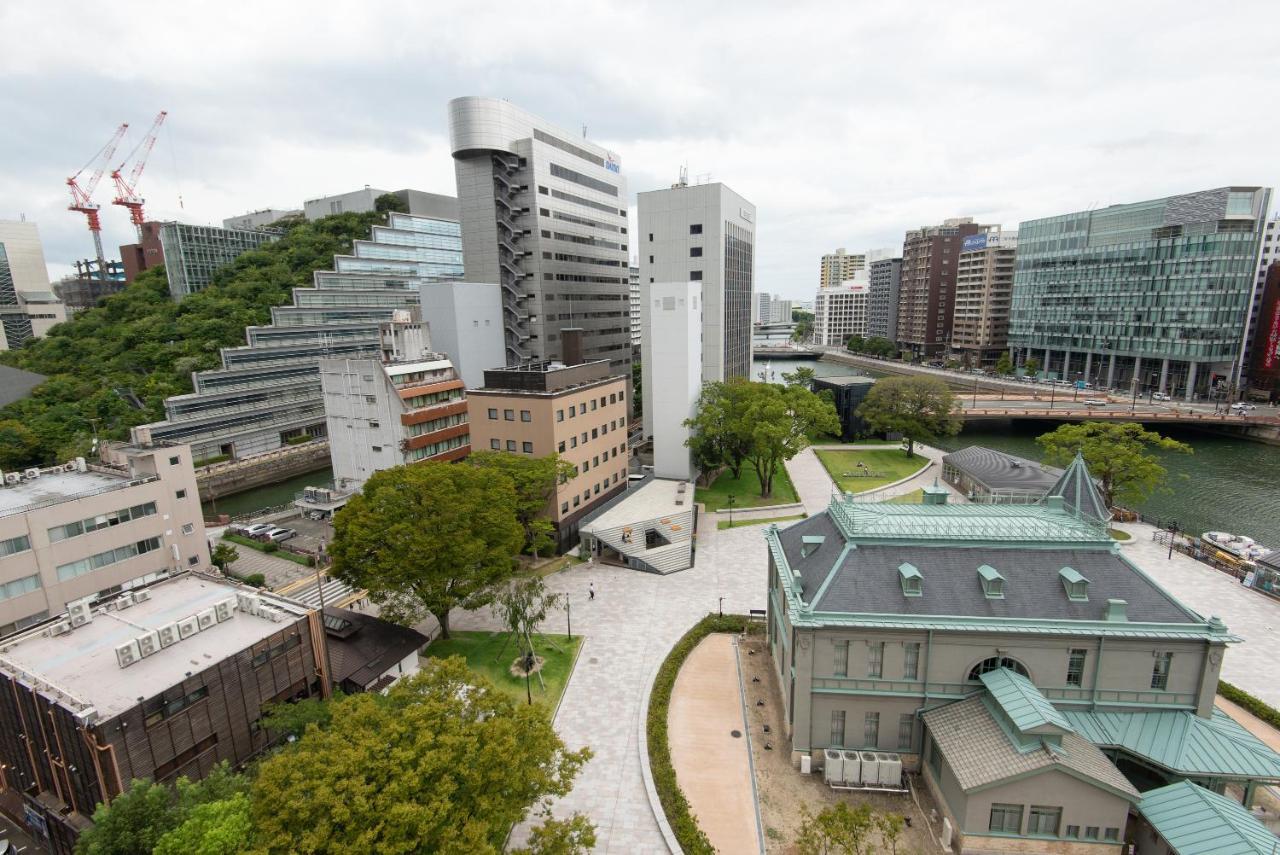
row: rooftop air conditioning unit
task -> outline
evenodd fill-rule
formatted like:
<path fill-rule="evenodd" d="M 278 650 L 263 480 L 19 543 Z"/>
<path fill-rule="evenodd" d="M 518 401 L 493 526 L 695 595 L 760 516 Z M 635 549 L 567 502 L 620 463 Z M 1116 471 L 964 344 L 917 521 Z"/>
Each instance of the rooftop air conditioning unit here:
<path fill-rule="evenodd" d="M 91 725 L 97 721 L 98 715 L 96 708 L 90 706 L 73 713 L 73 718 L 82 726 L 87 726 Z"/>
<path fill-rule="evenodd" d="M 22 474 L 15 472 L 14 472 L 4 474 L 4 482 L 8 485 L 14 485 L 20 483 L 22 480 Z"/>
<path fill-rule="evenodd" d="M 87 599 L 83 599 L 68 604 L 68 617 L 73 628 L 86 624 L 92 620 L 92 612 Z"/>
<path fill-rule="evenodd" d="M 269 619 L 272 623 L 278 623 L 284 620 L 286 616 L 285 612 L 275 607 L 263 605 L 259 609 L 259 616 Z"/>
<path fill-rule="evenodd" d="M 113 601 L 117 609 L 126 609 L 134 605 L 135 599 L 132 593 L 126 592 Z"/>
<path fill-rule="evenodd" d="M 861 775 L 862 781 L 870 785 L 877 785 L 879 780 L 879 756 L 876 752 L 870 751 L 860 752 L 861 766 Z"/>
<path fill-rule="evenodd" d="M 200 631 L 204 631 L 217 623 L 217 621 L 215 609 L 211 608 L 200 611 L 195 615 Z"/>
<path fill-rule="evenodd" d="M 162 647 L 160 640 L 159 633 L 154 630 L 141 635 L 136 638 L 141 656 L 145 658 L 159 651 Z"/>
<path fill-rule="evenodd" d="M 231 619 L 234 615 L 237 604 L 237 598 L 231 597 L 220 601 L 215 604 L 214 610 L 218 621 L 221 622 Z"/>
<path fill-rule="evenodd" d="M 257 615 L 259 611 L 261 603 L 261 599 L 256 595 L 238 592 L 236 596 L 237 605 L 240 611 L 250 614 Z"/>
<path fill-rule="evenodd" d="M 137 640 L 131 640 L 116 647 L 115 650 L 119 666 L 123 668 L 127 667 L 135 663 L 141 659 L 140 649 Z"/>
<path fill-rule="evenodd" d="M 161 647 L 167 647 L 176 643 L 180 640 L 179 629 L 177 623 L 170 623 L 160 627 L 158 630 L 159 639 Z"/>
<path fill-rule="evenodd" d="M 78 471 L 83 472 L 87 472 L 87 463 L 84 457 L 77 457 L 74 462 L 76 465 Z"/>
<path fill-rule="evenodd" d="M 829 784 L 841 784 L 843 781 L 843 762 L 842 752 L 836 749 L 827 748 L 824 752 L 824 781 Z"/>
<path fill-rule="evenodd" d="M 72 628 L 71 623 L 67 621 L 62 621 L 52 625 L 50 629 L 50 636 L 59 636 L 70 632 Z"/>
<path fill-rule="evenodd" d="M 34 479 L 40 477 L 41 471 L 39 468 L 32 467 L 24 470 L 24 477 L 28 479 Z"/>
<path fill-rule="evenodd" d="M 200 627 L 196 616 L 192 615 L 177 622 L 178 634 L 180 639 L 186 639 L 200 631 Z"/>
<path fill-rule="evenodd" d="M 878 753 L 879 763 L 879 785 L 897 788 L 901 786 L 902 778 L 902 766 L 901 755 L 894 753 Z"/>
<path fill-rule="evenodd" d="M 60 467 L 62 472 L 73 472 L 78 471 L 78 467 L 76 463 L 72 462 L 69 462 L 64 464 Z"/>
<path fill-rule="evenodd" d="M 855 751 L 843 751 L 843 782 L 848 785 L 858 786 L 865 783 L 862 774 L 862 766 L 859 752 Z"/>
<path fill-rule="evenodd" d="M 133 597 L 136 603 L 148 601 L 152 596 L 151 592 L 145 589 L 144 589 L 133 592 Z"/>

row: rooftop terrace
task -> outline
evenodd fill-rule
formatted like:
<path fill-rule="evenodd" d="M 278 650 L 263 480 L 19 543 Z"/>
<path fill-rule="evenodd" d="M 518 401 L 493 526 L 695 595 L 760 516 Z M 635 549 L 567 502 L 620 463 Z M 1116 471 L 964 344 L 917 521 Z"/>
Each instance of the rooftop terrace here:
<path fill-rule="evenodd" d="M 26 478 L 15 484 L 0 484 L 0 517 L 26 512 L 72 500 L 123 488 L 135 483 L 144 483 L 151 478 L 132 479 L 124 473 L 116 474 L 99 469 L 86 471 L 58 471 L 58 466 L 43 470 L 37 478 Z"/>

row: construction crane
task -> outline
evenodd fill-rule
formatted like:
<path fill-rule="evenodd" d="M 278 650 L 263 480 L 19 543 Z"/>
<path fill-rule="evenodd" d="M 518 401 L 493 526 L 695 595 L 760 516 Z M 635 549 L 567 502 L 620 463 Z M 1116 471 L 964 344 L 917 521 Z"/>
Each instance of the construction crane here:
<path fill-rule="evenodd" d="M 147 159 L 157 139 L 159 130 L 167 115 L 167 111 L 161 111 L 157 116 L 148 133 L 134 148 L 111 174 L 117 194 L 112 203 L 129 209 L 131 221 L 137 229 L 139 240 L 142 241 L 142 230 L 144 219 L 143 207 L 144 201 L 137 193 L 137 185 L 146 164 Z M 127 180 L 122 176 L 121 171 L 136 154 L 137 158 Z"/>
<path fill-rule="evenodd" d="M 101 207 L 92 201 L 93 195 L 110 160 L 128 128 L 128 123 L 122 123 L 103 147 L 76 173 L 65 181 L 72 195 L 72 203 L 67 209 L 85 214 L 88 221 L 88 227 L 93 236 L 98 264 L 99 278 L 105 281 L 107 274 L 107 266 L 100 233 L 101 229 L 98 211 Z M 93 166 L 94 170 L 83 186 L 79 182 L 80 176 Z"/>

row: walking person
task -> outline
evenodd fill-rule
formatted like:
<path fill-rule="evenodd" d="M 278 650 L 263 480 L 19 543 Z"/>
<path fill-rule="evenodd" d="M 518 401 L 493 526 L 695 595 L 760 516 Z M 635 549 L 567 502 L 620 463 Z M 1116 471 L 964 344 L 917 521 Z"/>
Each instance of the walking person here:
<path fill-rule="evenodd" d="M 589 600 L 595 600 L 595 595 L 594 582 L 589 582 Z"/>

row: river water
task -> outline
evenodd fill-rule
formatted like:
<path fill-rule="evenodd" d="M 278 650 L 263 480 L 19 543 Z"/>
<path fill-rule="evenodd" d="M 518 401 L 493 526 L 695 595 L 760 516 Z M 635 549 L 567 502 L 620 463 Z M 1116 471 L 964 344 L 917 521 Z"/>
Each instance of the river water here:
<path fill-rule="evenodd" d="M 1170 473 L 1165 486 L 1138 508 L 1145 514 L 1175 520 L 1183 531 L 1198 534 L 1211 529 L 1247 535 L 1270 547 L 1280 549 L 1280 448 L 1243 440 L 1216 436 L 1170 426 L 1160 426 L 1160 432 L 1193 446 L 1193 455 L 1160 452 L 1159 456 Z M 1003 424 L 978 424 L 938 444 L 950 451 L 970 445 L 981 445 L 1036 460 L 1043 458 L 1035 437 L 1053 429 L 1056 423 L 1021 420 Z M 781 383 L 781 374 L 802 365 L 813 367 L 817 376 L 836 376 L 860 373 L 856 368 L 811 360 L 779 360 L 769 366 L 773 379 Z M 752 380 L 758 380 L 766 366 L 753 363 Z"/>

